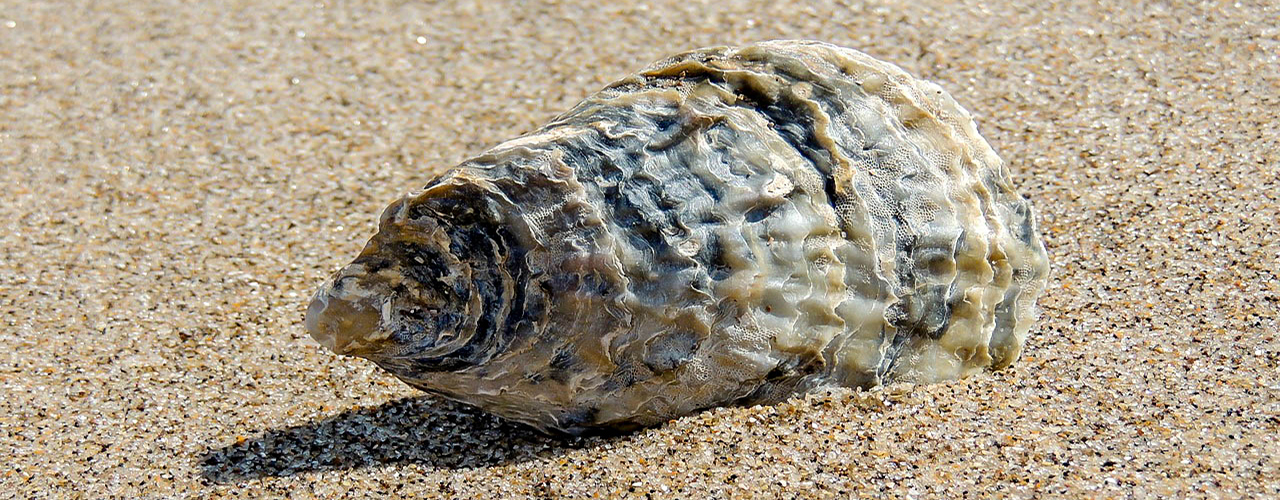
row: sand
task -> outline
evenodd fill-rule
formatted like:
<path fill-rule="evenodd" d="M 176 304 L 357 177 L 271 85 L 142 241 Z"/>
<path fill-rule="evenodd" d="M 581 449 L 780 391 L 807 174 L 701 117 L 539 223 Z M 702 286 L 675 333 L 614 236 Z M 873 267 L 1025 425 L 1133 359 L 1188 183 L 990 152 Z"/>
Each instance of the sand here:
<path fill-rule="evenodd" d="M 795 498 L 904 497 L 1274 498 L 1280 495 L 1280 276 L 1280 7 L 1275 2 L 1049 3 L 1030 8 L 976 1 L 800 3 L 678 0 L 598 5 L 594 2 L 291 2 L 60 2 L 0 0 L 0 292 L 0 498 L 386 498 Z M 622 437 L 557 440 L 409 389 L 364 361 L 330 355 L 308 338 L 299 323 L 310 292 L 363 246 L 383 205 L 471 154 L 532 129 L 606 83 L 666 54 L 699 46 L 782 38 L 816 38 L 862 50 L 942 85 L 976 116 L 984 134 L 1010 165 L 1020 190 L 1036 204 L 1054 269 L 1025 357 L 1011 370 L 938 385 L 820 393 L 774 406 L 716 409 Z"/>

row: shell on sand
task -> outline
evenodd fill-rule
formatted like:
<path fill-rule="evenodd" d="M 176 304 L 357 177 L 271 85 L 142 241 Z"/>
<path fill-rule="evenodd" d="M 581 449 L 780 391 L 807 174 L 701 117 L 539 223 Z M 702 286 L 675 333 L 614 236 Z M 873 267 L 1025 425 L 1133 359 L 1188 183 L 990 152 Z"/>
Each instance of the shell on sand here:
<path fill-rule="evenodd" d="M 937 86 L 854 50 L 812 41 L 772 41 L 744 46 L 701 49 L 669 57 L 603 89 L 545 126 L 464 162 L 384 211 L 376 234 L 359 256 L 318 291 L 306 315 L 312 337 L 336 352 L 367 358 L 412 386 L 545 430 L 572 433 L 649 426 L 711 406 L 771 402 L 820 386 L 866 387 L 891 381 L 931 382 L 1004 367 L 1017 359 L 1035 315 L 1034 303 L 1045 284 L 1048 263 L 1029 202 L 1013 191 L 1007 168 L 979 134 L 969 114 Z"/>

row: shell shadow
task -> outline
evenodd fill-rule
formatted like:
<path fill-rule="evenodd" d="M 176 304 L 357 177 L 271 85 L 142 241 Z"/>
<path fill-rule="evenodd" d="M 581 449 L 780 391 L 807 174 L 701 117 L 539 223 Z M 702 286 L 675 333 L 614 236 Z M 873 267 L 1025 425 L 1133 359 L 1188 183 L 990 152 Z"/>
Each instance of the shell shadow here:
<path fill-rule="evenodd" d="M 204 480 L 213 483 L 232 483 L 261 478 L 290 476 L 305 473 L 376 467 L 397 464 L 420 464 L 437 468 L 474 468 L 526 461 L 601 444 L 619 437 L 551 437 L 520 424 L 512 423 L 470 407 L 431 396 L 419 396 L 392 401 L 376 407 L 354 409 L 307 424 L 267 431 L 256 437 L 206 452 L 199 462 Z"/>

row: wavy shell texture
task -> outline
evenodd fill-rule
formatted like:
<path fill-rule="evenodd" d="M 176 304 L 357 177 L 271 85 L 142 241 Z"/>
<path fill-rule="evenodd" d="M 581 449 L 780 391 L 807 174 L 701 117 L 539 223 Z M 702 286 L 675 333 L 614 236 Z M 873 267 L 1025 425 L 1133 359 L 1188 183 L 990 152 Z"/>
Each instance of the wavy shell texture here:
<path fill-rule="evenodd" d="M 1007 168 L 978 133 L 970 115 L 939 87 L 854 50 L 808 41 L 772 41 L 740 47 L 717 47 L 679 54 L 609 86 L 541 128 L 470 159 L 388 208 L 366 249 L 318 292 L 307 314 L 307 327 L 318 341 L 339 353 L 365 357 L 413 386 L 538 428 L 572 433 L 646 426 L 716 405 L 773 402 L 818 386 L 870 386 L 891 381 L 934 382 L 1007 366 L 1018 358 L 1049 268 L 1029 202 L 1013 192 Z"/>

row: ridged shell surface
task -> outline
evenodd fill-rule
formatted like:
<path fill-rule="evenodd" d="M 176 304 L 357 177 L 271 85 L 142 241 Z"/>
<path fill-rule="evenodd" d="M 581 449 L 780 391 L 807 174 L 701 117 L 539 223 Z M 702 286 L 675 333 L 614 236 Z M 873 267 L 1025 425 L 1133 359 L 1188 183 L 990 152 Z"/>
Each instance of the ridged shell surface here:
<path fill-rule="evenodd" d="M 570 433 L 649 426 L 711 406 L 773 402 L 819 386 L 867 387 L 892 381 L 932 382 L 1007 366 L 1017 359 L 1035 317 L 1034 304 L 1046 281 L 1048 263 L 1029 202 L 1013 191 L 1007 168 L 978 133 L 970 115 L 939 87 L 854 50 L 810 41 L 773 41 L 744 46 L 702 49 L 667 58 L 600 91 L 542 128 L 469 159 L 387 209 L 366 249 L 318 292 L 307 313 L 307 327 L 316 339 L 336 352 L 365 357 L 413 386 L 546 430 Z"/>

